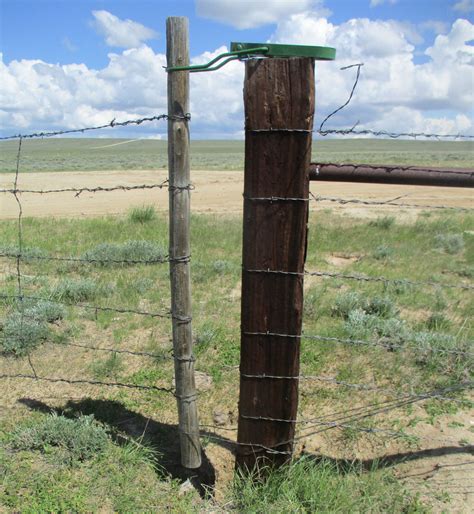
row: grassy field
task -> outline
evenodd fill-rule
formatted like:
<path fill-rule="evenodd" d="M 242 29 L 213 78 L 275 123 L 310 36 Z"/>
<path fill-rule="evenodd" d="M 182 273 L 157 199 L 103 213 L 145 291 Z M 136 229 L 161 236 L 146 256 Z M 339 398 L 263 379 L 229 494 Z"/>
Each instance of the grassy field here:
<path fill-rule="evenodd" d="M 302 381 L 299 412 L 302 418 L 342 419 L 350 426 L 316 433 L 297 446 L 295 461 L 264 483 L 233 475 L 233 458 L 228 446 L 235 437 L 238 385 L 241 237 L 241 219 L 232 216 L 194 215 L 192 224 L 193 327 L 196 344 L 200 416 L 202 424 L 214 425 L 219 418 L 218 441 L 209 429 L 202 430 L 202 444 L 210 463 L 201 473 L 202 494 L 181 485 L 188 476 L 179 466 L 174 397 L 159 391 L 10 379 L 2 381 L 0 432 L 0 503 L 6 511 L 152 512 L 428 512 L 432 509 L 450 511 L 456 498 L 449 484 L 431 489 L 396 480 L 393 468 L 407 452 L 420 453 L 436 444 L 436 437 L 464 446 L 473 443 L 467 392 L 455 393 L 459 403 L 431 400 L 394 407 L 392 394 L 314 381 Z M 86 309 L 77 304 L 108 306 L 164 313 L 170 304 L 168 268 L 165 264 L 122 266 L 47 261 L 30 258 L 21 264 L 23 295 L 46 297 L 49 302 L 3 300 L 0 307 L 2 314 L 0 373 L 33 373 L 24 352 L 28 352 L 38 376 L 170 387 L 173 379 L 169 319 Z M 344 345 L 303 338 L 300 370 L 306 375 L 334 377 L 338 381 L 370 384 L 399 391 L 424 392 L 472 379 L 473 361 L 464 355 L 438 353 L 433 350 L 472 352 L 474 299 L 468 290 L 307 277 L 305 284 L 305 333 L 355 340 L 395 341 L 401 348 Z M 474 273 L 474 215 L 448 211 L 422 212 L 415 223 L 402 223 L 386 215 L 370 221 L 339 216 L 328 208 L 310 215 L 307 269 L 473 285 Z M 31 257 L 65 255 L 100 259 L 155 258 L 167 254 L 168 220 L 148 207 L 134 209 L 128 216 L 91 219 L 24 219 L 23 227 L 24 254 Z M 17 294 L 16 260 L 2 258 L 1 289 L 8 294 Z M 17 223 L 0 222 L 2 251 L 16 251 Z M 77 149 L 92 140 L 72 141 L 78 165 L 87 168 L 88 157 Z M 362 430 L 381 427 L 406 434 L 400 438 L 367 433 Z M 125 354 L 124 350 L 152 352 L 154 357 Z M 359 420 L 347 407 L 366 413 L 370 416 Z M 151 142 L 141 142 L 115 147 L 125 149 Z M 152 165 L 151 150 L 141 164 Z M 393 405 L 380 414 L 374 414 L 381 405 Z M 208 149 L 209 163 L 220 161 Z M 97 351 L 82 346 L 116 350 Z M 131 159 L 123 150 L 122 159 Z"/>
<path fill-rule="evenodd" d="M 53 138 L 41 140 L 24 140 L 22 144 L 21 172 L 59 171 L 79 171 L 165 169 L 167 165 L 167 142 L 155 140 L 133 140 L 85 138 Z M 416 165 L 457 167 L 474 168 L 474 142 L 421 141 L 356 139 L 336 140 L 322 140 L 313 141 L 313 161 L 323 162 Z M 191 165 L 194 170 L 244 170 L 244 143 L 240 141 L 191 141 Z M 0 172 L 14 172 L 18 147 L 18 141 L 0 142 Z"/>

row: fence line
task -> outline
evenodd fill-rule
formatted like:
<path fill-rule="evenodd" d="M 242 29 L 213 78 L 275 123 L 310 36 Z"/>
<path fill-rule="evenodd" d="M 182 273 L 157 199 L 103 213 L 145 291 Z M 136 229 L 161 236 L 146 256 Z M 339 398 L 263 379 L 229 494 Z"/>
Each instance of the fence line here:
<path fill-rule="evenodd" d="M 18 188 L 22 144 L 24 138 L 40 138 L 131 125 L 162 119 L 176 119 L 189 121 L 190 115 L 171 117 L 163 115 L 117 123 L 113 121 L 106 125 L 64 131 L 35 133 L 24 135 L 1 137 L 0 140 L 19 139 L 14 187 L 10 189 L 0 189 L 0 193 L 8 193 L 14 196 L 18 205 L 18 252 L 1 251 L 0 256 L 16 260 L 17 295 L 0 294 L 0 298 L 19 301 L 21 323 L 28 316 L 25 312 L 25 300 L 44 301 L 96 311 L 127 313 L 151 317 L 171 318 L 187 324 L 191 318 L 176 315 L 169 311 L 162 313 L 78 303 L 69 303 L 42 297 L 25 295 L 21 263 L 32 261 L 60 261 L 85 264 L 128 264 L 132 265 L 149 264 L 188 263 L 191 255 L 173 258 L 167 256 L 145 260 L 113 259 L 92 259 L 76 257 L 29 255 L 24 249 L 22 225 L 23 211 L 20 195 L 24 193 L 41 194 L 74 192 L 76 197 L 85 192 L 94 193 L 145 189 L 193 190 L 193 185 L 170 186 L 167 180 L 158 184 L 85 188 L 46 189 L 42 190 Z M 292 444 L 326 430 L 335 429 L 348 429 L 369 434 L 379 434 L 394 437 L 420 437 L 380 427 L 360 427 L 352 423 L 421 401 L 432 400 L 451 402 L 464 406 L 471 401 L 450 397 L 445 395 L 472 389 L 474 382 L 464 382 L 445 388 L 422 393 L 406 393 L 381 387 L 372 384 L 352 383 L 330 377 L 311 375 L 288 376 L 240 373 L 244 379 L 316 381 L 336 386 L 376 392 L 397 397 L 393 400 L 380 402 L 369 411 L 366 405 L 316 418 L 300 418 L 290 419 L 241 415 L 242 419 L 309 425 L 304 430 L 319 429 L 310 433 L 300 434 L 290 440 L 277 443 L 271 447 L 257 444 L 232 442 L 235 446 L 248 446 L 252 452 L 262 452 L 291 455 L 289 451 L 280 451 L 275 449 L 290 443 Z M 397 349 L 413 352 L 445 354 L 460 357 L 474 357 L 472 352 L 399 343 L 386 339 L 372 341 L 331 337 L 318 334 L 281 334 L 268 332 L 244 332 L 243 335 L 277 337 L 293 339 L 311 339 L 323 342 L 379 347 L 391 350 Z M 178 396 L 173 388 L 83 379 L 41 376 L 36 373 L 28 353 L 27 358 L 33 374 L 16 373 L 0 375 L 0 379 L 34 380 L 75 385 L 92 385 L 164 392 L 169 393 L 185 402 L 195 402 L 196 395 Z M 466 290 L 474 289 L 472 285 L 442 283 L 434 281 L 416 281 L 322 271 L 305 271 L 301 273 L 273 270 L 242 270 L 251 273 L 268 273 L 300 276 L 305 275 L 389 284 L 439 287 Z M 194 362 L 196 357 L 180 358 L 173 354 L 168 355 L 124 349 L 105 348 L 77 343 L 53 343 L 58 346 L 75 347 L 90 350 L 167 360 Z M 431 206 L 396 203 L 397 198 L 386 201 L 376 201 L 323 197 L 310 194 L 315 202 L 331 201 L 342 204 L 355 203 L 367 205 L 388 205 L 427 209 L 449 209 L 459 211 L 472 211 L 473 209 L 444 206 Z M 450 135 L 407 133 L 396 134 L 387 132 L 353 130 L 320 130 L 321 135 L 336 133 L 344 135 L 351 134 L 369 134 L 389 136 L 474 138 L 469 135 Z M 309 202 L 308 198 L 266 197 L 245 198 L 257 202 Z M 201 424 L 201 428 L 235 431 L 235 428 Z M 338 419 L 327 420 L 336 414 L 341 414 Z M 204 435 L 212 440 L 215 435 Z M 449 439 L 443 438 L 439 440 L 445 443 Z M 438 440 L 426 436 L 427 440 Z M 472 345 L 471 340 L 463 343 Z M 430 173 L 436 171 L 426 169 Z"/>

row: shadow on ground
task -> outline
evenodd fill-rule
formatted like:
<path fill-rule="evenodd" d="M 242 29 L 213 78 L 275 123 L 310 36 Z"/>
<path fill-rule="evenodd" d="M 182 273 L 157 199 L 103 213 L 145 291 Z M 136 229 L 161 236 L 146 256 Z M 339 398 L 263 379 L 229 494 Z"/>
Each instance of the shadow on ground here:
<path fill-rule="evenodd" d="M 107 400 L 85 399 L 78 401 L 69 400 L 63 407 L 53 407 L 38 400 L 27 398 L 22 398 L 17 401 L 33 410 L 46 413 L 54 412 L 72 418 L 81 414 L 86 415 L 93 414 L 95 419 L 109 426 L 112 438 L 117 444 L 124 445 L 130 437 L 135 440 L 139 439 L 145 444 L 149 445 L 157 451 L 155 466 L 157 470 L 163 470 L 173 478 L 183 481 L 189 479 L 192 484 L 202 497 L 208 495 L 215 485 L 215 470 L 203 450 L 202 455 L 202 464 L 200 468 L 191 470 L 187 469 L 180 465 L 180 454 L 178 430 L 177 425 L 159 422 L 126 408 L 119 401 Z"/>

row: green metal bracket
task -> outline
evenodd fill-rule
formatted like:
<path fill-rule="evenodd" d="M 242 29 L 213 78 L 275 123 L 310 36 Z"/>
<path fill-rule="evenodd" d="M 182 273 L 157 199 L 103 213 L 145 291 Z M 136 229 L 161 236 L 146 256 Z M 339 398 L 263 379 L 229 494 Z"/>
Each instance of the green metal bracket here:
<path fill-rule="evenodd" d="M 336 49 L 329 47 L 297 45 L 281 44 L 264 44 L 268 49 L 264 57 L 311 57 L 317 60 L 334 60 L 336 56 Z M 241 51 L 245 50 L 250 51 L 254 47 L 259 45 L 255 43 L 250 43 L 232 42 L 230 50 L 233 51 Z"/>
<path fill-rule="evenodd" d="M 311 57 L 317 60 L 335 60 L 336 51 L 335 48 L 314 46 L 271 44 L 232 42 L 230 46 L 230 52 L 223 53 L 217 56 L 209 62 L 205 64 L 197 65 L 181 66 L 166 68 L 166 72 L 183 71 L 196 72 L 213 71 L 218 69 L 231 61 L 239 59 L 245 59 L 258 56 L 263 57 Z"/>

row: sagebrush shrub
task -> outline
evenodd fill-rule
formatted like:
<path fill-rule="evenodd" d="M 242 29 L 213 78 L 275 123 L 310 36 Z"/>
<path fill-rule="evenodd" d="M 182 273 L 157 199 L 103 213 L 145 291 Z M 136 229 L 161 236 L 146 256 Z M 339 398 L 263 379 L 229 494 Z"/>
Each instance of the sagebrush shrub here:
<path fill-rule="evenodd" d="M 71 464 L 89 459 L 105 451 L 109 438 L 106 428 L 95 420 L 93 415 L 79 417 L 75 419 L 70 419 L 53 413 L 35 425 L 19 429 L 14 432 L 10 444 L 12 448 L 22 450 L 39 451 L 45 454 L 51 446 L 58 449 L 61 459 Z"/>
<path fill-rule="evenodd" d="M 26 312 L 23 314 L 19 312 L 14 312 L 7 316 L 3 324 L 0 342 L 2 353 L 19 357 L 25 355 L 31 350 L 35 348 L 49 336 L 49 329 L 47 321 L 28 316 Z"/>
<path fill-rule="evenodd" d="M 167 252 L 163 245 L 144 240 L 132 240 L 122 243 L 102 243 L 87 251 L 81 256 L 85 259 L 95 260 L 97 265 L 108 266 L 127 265 L 127 263 L 122 261 L 161 261 L 166 259 Z"/>
<path fill-rule="evenodd" d="M 464 240 L 462 234 L 437 234 L 435 237 L 435 247 L 447 253 L 452 254 L 456 254 L 461 252 L 464 248 Z"/>

